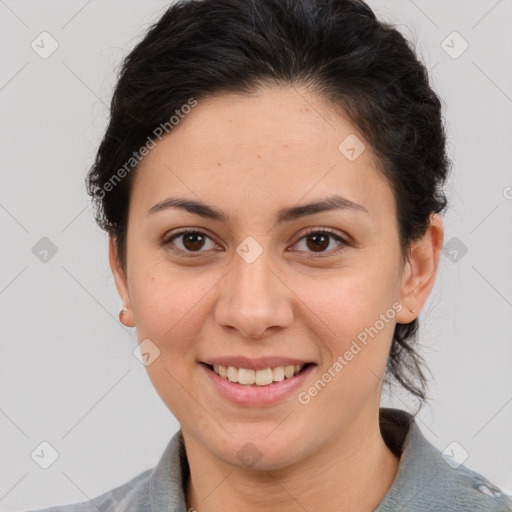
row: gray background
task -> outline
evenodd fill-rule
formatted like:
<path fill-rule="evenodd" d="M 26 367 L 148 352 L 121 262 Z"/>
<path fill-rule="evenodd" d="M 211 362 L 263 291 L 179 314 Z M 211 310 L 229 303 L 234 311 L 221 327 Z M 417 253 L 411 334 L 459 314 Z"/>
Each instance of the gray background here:
<path fill-rule="evenodd" d="M 96 227 L 83 182 L 106 124 L 107 112 L 118 63 L 168 5 L 163 1 L 0 1 L 0 40 L 3 61 L 0 69 L 1 163 L 0 217 L 2 229 L 0 277 L 1 337 L 0 378 L 0 509 L 17 510 L 86 500 L 123 483 L 156 463 L 178 425 L 152 387 L 143 365 L 134 356 L 135 332 L 117 322 L 120 304 L 108 266 L 106 235 Z M 378 15 L 395 23 L 416 44 L 433 77 L 433 85 L 443 98 L 453 170 L 447 189 L 452 208 L 445 217 L 446 241 L 435 289 L 420 317 L 423 352 L 431 369 L 430 403 L 419 413 L 420 426 L 429 440 L 442 450 L 451 445 L 457 458 L 468 454 L 465 464 L 512 493 L 512 235 L 512 65 L 512 1 L 383 1 L 369 1 Z M 48 469 L 42 469 L 30 455 L 45 440 L 60 454 Z M 60 46 L 45 60 L 30 45 L 47 30 Z M 407 408 L 412 405 L 402 393 L 384 397 L 384 404 Z M 43 236 L 51 240 L 58 252 L 45 255 Z M 453 33 L 457 31 L 470 46 L 455 59 L 465 42 Z"/>

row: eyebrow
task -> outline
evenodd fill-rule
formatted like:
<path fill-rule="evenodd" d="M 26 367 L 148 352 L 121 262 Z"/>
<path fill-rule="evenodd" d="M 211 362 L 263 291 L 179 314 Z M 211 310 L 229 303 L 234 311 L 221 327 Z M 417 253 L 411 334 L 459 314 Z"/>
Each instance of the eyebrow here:
<path fill-rule="evenodd" d="M 318 201 L 312 202 L 302 205 L 284 208 L 278 211 L 276 218 L 278 224 L 291 221 L 320 212 L 338 210 L 349 210 L 369 213 L 365 207 L 359 204 L 338 195 L 334 195 Z M 202 202 L 183 198 L 168 198 L 157 203 L 149 209 L 146 215 L 149 215 L 169 209 L 176 208 L 185 210 L 190 213 L 203 217 L 225 222 L 229 221 L 229 216 L 221 210 Z"/>

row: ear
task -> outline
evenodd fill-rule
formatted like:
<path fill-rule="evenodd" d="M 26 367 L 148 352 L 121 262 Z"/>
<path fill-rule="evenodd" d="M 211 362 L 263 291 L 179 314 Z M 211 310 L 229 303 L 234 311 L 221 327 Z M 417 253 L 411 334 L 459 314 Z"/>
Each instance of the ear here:
<path fill-rule="evenodd" d="M 125 272 L 121 266 L 118 255 L 118 251 L 115 238 L 113 235 L 109 235 L 109 261 L 118 293 L 122 301 L 123 305 L 127 310 L 123 315 L 120 315 L 120 320 L 125 326 L 134 327 L 135 325 L 133 318 L 133 312 L 131 306 L 127 282 L 127 277 Z"/>
<path fill-rule="evenodd" d="M 442 220 L 438 213 L 431 213 L 429 225 L 423 237 L 412 244 L 403 273 L 400 294 L 400 302 L 404 307 L 397 315 L 397 323 L 411 323 L 418 315 L 428 298 L 434 285 L 444 238 L 444 230 Z M 414 314 L 409 310 L 415 310 Z"/>

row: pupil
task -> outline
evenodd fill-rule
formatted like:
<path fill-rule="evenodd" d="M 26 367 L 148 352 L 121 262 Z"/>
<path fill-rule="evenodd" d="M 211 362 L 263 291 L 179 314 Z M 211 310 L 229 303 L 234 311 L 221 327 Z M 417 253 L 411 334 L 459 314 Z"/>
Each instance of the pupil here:
<path fill-rule="evenodd" d="M 309 240 L 316 240 L 313 245 L 309 244 L 309 241 L 308 243 L 308 247 L 313 250 L 317 250 L 320 246 L 320 249 L 324 249 L 328 247 L 329 243 L 328 239 L 329 237 L 324 234 L 316 234 L 308 237 Z M 316 245 L 314 244 L 318 243 L 321 245 Z"/>

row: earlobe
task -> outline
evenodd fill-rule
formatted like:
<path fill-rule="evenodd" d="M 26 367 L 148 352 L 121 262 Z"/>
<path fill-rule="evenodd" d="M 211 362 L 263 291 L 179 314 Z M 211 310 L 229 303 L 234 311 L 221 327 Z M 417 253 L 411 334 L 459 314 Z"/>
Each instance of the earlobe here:
<path fill-rule="evenodd" d="M 131 307 L 130 299 L 128 291 L 127 277 L 125 272 L 120 263 L 116 241 L 113 235 L 109 235 L 109 261 L 117 290 L 122 302 L 123 307 L 119 313 L 119 321 L 128 327 L 134 327 L 133 314 Z"/>
<path fill-rule="evenodd" d="M 427 300 L 434 285 L 444 238 L 444 231 L 441 217 L 436 213 L 431 213 L 429 225 L 423 237 L 412 244 L 403 274 L 400 301 L 404 307 L 397 317 L 397 323 L 410 323 L 415 319 Z"/>

